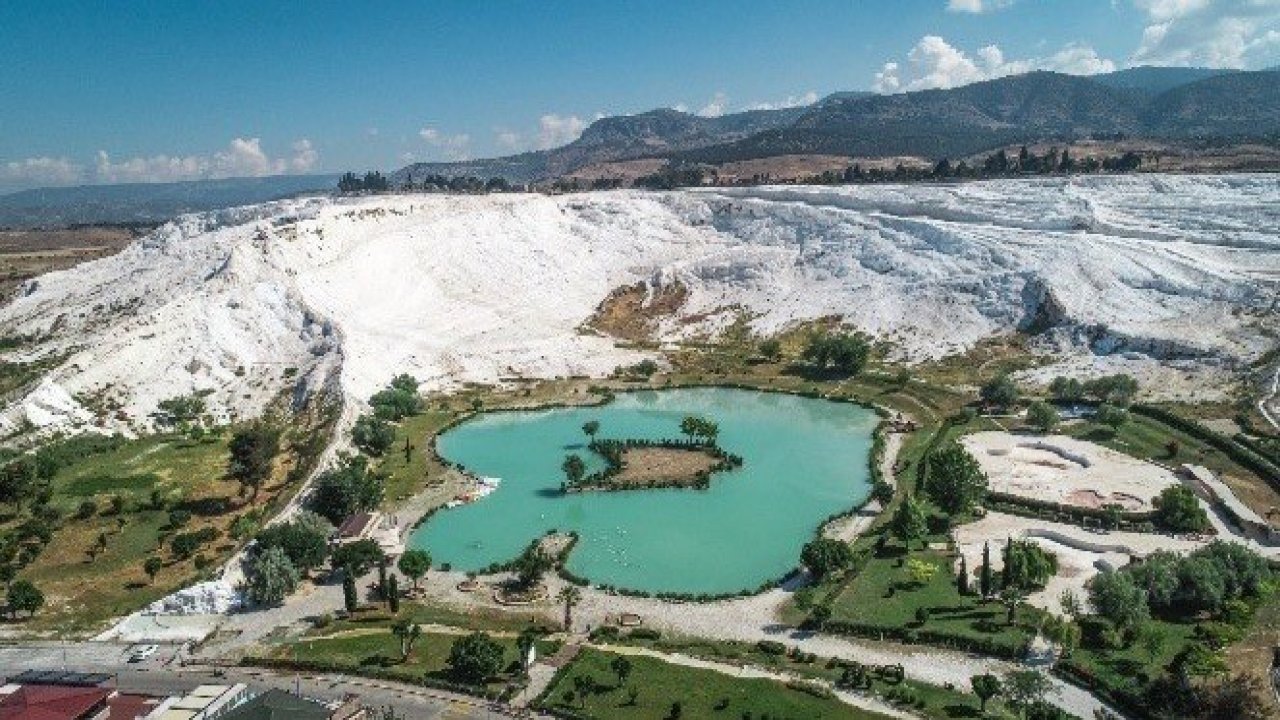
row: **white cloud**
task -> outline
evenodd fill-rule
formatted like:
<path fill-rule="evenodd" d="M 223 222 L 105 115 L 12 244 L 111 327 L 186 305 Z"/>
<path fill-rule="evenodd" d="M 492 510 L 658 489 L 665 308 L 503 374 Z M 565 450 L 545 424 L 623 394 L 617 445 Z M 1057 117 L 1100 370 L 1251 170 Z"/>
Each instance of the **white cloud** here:
<path fill-rule="evenodd" d="M 727 95 L 723 92 L 716 92 L 714 96 L 701 108 L 697 111 L 697 115 L 705 117 L 718 117 L 724 114 L 728 100 Z"/>
<path fill-rule="evenodd" d="M 1129 60 L 1136 65 L 1201 65 L 1213 67 L 1242 68 L 1269 66 L 1280 60 L 1280 3 L 1273 0 L 1135 0 L 1135 6 L 1146 15 L 1148 23 L 1144 28 L 1139 46 Z"/>
<path fill-rule="evenodd" d="M 469 159 L 470 135 L 465 133 L 451 135 L 442 133 L 433 127 L 427 126 L 420 129 L 418 134 L 428 145 L 440 149 L 447 159 L 453 161 Z"/>
<path fill-rule="evenodd" d="M 991 12 L 1008 6 L 1012 4 L 1013 0 L 947 0 L 947 12 L 960 13 L 981 14 L 987 12 Z"/>
<path fill-rule="evenodd" d="M 7 162 L 0 164 L 0 186 L 15 187 L 33 187 L 71 185 L 84 181 L 84 168 L 66 158 L 56 158 L 42 156 Z"/>
<path fill-rule="evenodd" d="M 758 102 L 747 106 L 744 110 L 772 110 L 797 107 L 810 105 L 816 102 L 818 98 L 816 91 L 810 91 L 798 96 L 789 96 L 782 100 L 774 102 Z"/>
<path fill-rule="evenodd" d="M 537 148 L 542 149 L 548 149 L 569 143 L 577 139 L 582 133 L 586 126 L 585 122 L 575 115 L 562 116 L 557 114 L 544 114 L 539 120 L 539 128 L 537 136 Z"/>
<path fill-rule="evenodd" d="M 226 149 L 209 156 L 173 156 L 162 154 L 149 157 L 136 157 L 114 162 L 105 150 L 100 150 L 96 156 L 94 179 L 100 183 L 161 182 L 238 177 L 258 177 L 270 175 L 306 173 L 314 169 L 320 158 L 309 139 L 301 139 L 292 144 L 293 155 L 286 157 L 272 158 L 262 149 L 260 138 L 234 138 Z"/>
<path fill-rule="evenodd" d="M 1048 56 L 1008 61 L 998 46 L 990 45 L 981 48 L 971 57 L 939 36 L 925 36 L 908 52 L 905 64 L 893 61 L 886 62 L 875 76 L 873 86 L 878 92 L 889 93 L 940 88 L 950 88 L 979 81 L 1037 70 L 1050 70 L 1074 74 L 1093 74 L 1115 70 L 1115 63 L 1097 55 L 1096 51 L 1087 46 L 1069 45 Z"/>

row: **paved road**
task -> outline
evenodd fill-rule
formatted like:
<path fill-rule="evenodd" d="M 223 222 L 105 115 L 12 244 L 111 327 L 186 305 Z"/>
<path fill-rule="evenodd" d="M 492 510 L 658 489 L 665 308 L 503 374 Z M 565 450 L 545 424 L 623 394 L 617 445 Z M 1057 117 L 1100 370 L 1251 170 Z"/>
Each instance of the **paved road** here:
<path fill-rule="evenodd" d="M 509 717 L 500 709 L 490 707 L 477 698 L 411 686 L 339 675 L 313 676 L 288 674 L 250 668 L 213 668 L 206 666 L 180 666 L 175 660 L 178 646 L 167 646 L 144 663 L 127 662 L 130 645 L 86 641 L 82 643 L 39 643 L 0 647 L 0 676 L 28 670 L 71 670 L 108 673 L 116 676 L 116 686 L 121 691 L 152 695 L 183 694 L 199 684 L 245 683 L 258 692 L 275 688 L 326 701 L 338 700 L 349 694 L 357 694 L 367 706 L 375 708 L 392 707 L 401 717 L 430 720 L 476 720 Z"/>

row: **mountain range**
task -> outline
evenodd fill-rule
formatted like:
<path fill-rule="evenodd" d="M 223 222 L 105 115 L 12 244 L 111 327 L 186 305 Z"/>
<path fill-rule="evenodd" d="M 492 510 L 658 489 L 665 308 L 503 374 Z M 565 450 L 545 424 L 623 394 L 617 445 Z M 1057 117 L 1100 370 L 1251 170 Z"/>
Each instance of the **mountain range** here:
<path fill-rule="evenodd" d="M 457 163 L 414 163 L 394 173 L 392 183 L 418 182 L 428 175 L 502 176 L 515 183 L 553 179 L 602 163 L 651 158 L 690 163 L 719 163 L 784 155 L 821 154 L 866 157 L 917 156 L 930 159 L 964 156 L 1015 143 L 1103 136 L 1179 140 L 1273 138 L 1280 133 L 1280 73 L 1274 70 L 1246 72 L 1197 68 L 1138 67 L 1090 77 L 1042 71 L 979 82 L 957 88 L 884 95 L 857 92 L 833 94 L 808 107 L 750 111 L 709 118 L 669 109 L 600 119 L 587 128 L 580 138 L 562 147 L 498 158 Z"/>

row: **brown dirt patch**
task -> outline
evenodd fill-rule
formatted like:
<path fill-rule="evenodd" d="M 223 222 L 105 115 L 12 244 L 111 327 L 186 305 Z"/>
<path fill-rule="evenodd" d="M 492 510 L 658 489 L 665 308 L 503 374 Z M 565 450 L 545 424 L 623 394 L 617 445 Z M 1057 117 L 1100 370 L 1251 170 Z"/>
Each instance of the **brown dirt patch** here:
<path fill-rule="evenodd" d="M 648 285 L 642 282 L 616 289 L 598 306 L 596 311 L 584 326 L 626 341 L 644 342 L 653 340 L 659 321 L 664 318 L 675 314 L 684 304 L 688 297 L 688 290 L 683 284 L 675 283 L 654 289 L 651 293 Z"/>
<path fill-rule="evenodd" d="M 81 263 L 116 254 L 148 229 L 125 227 L 83 227 L 71 229 L 0 231 L 0 301 L 7 302 L 17 288 L 27 280 L 40 274 L 69 268 Z"/>
<path fill-rule="evenodd" d="M 609 485 L 628 487 L 644 487 L 676 484 L 692 486 L 698 483 L 700 477 L 714 468 L 720 462 L 707 452 L 700 449 L 666 448 L 653 447 L 625 449 L 622 454 L 623 470 L 609 479 Z"/>

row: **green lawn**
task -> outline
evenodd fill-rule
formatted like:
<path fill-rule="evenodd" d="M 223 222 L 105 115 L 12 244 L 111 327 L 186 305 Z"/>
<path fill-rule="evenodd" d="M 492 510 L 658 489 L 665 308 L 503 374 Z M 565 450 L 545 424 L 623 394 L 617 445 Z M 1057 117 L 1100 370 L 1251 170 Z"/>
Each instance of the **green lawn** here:
<path fill-rule="evenodd" d="M 387 474 L 384 496 L 384 505 L 391 508 L 398 502 L 410 497 L 424 486 L 440 468 L 428 458 L 428 440 L 454 417 L 454 413 L 431 409 L 406 418 L 397 424 L 395 440 L 379 465 L 379 470 Z M 411 447 L 407 457 L 404 450 L 407 440 Z"/>
<path fill-rule="evenodd" d="M 881 554 L 872 556 L 862 571 L 836 592 L 831 603 L 831 621 L 869 625 L 888 630 L 904 628 L 918 632 L 930 631 L 1015 649 L 1031 638 L 1039 613 L 1026 605 L 1020 608 L 1012 626 L 1006 624 L 1007 612 L 999 603 L 981 604 L 976 597 L 961 595 L 955 587 L 951 556 L 943 552 L 914 550 L 907 556 L 901 556 L 900 546 L 890 542 Z M 936 565 L 939 570 L 923 586 L 914 584 L 907 575 L 905 564 L 907 558 L 923 559 Z M 921 607 L 929 611 L 929 618 L 922 624 L 917 621 L 916 614 Z M 904 557 L 903 567 L 898 565 L 899 557 Z"/>
<path fill-rule="evenodd" d="M 339 667 L 354 674 L 364 672 L 414 682 L 427 678 L 456 683 L 462 682 L 452 674 L 447 662 L 453 644 L 461 635 L 425 631 L 406 660 L 401 660 L 400 641 L 387 628 L 369 628 L 342 632 L 332 636 L 309 638 L 278 646 L 269 655 L 270 659 L 317 663 Z M 518 656 L 514 638 L 494 636 L 494 640 L 505 647 L 505 669 L 514 669 Z M 492 693 L 505 687 L 511 676 L 505 674 L 494 678 L 486 687 L 477 689 Z"/>
<path fill-rule="evenodd" d="M 586 648 L 548 690 L 544 696 L 544 706 L 590 718 L 629 720 L 658 720 L 672 717 L 673 703 L 680 703 L 681 720 L 740 718 L 793 718 L 797 720 L 869 720 L 883 716 L 854 708 L 834 698 L 821 698 L 770 680 L 737 678 L 714 671 L 670 664 L 650 657 L 630 657 L 633 669 L 622 687 L 610 666 L 616 655 Z M 577 694 L 573 680 L 577 675 L 592 678 L 595 689 L 584 697 Z M 635 704 L 629 704 L 627 689 L 634 687 L 638 692 Z"/>
<path fill-rule="evenodd" d="M 1070 660 L 1075 665 L 1085 669 L 1107 687 L 1138 692 L 1149 682 L 1162 674 L 1162 670 L 1181 652 L 1191 639 L 1196 624 L 1189 622 L 1176 623 L 1152 619 L 1148 627 L 1159 632 L 1163 639 L 1162 645 L 1154 658 L 1137 642 L 1128 648 L 1117 650 L 1101 650 L 1082 647 L 1074 652 Z"/>

